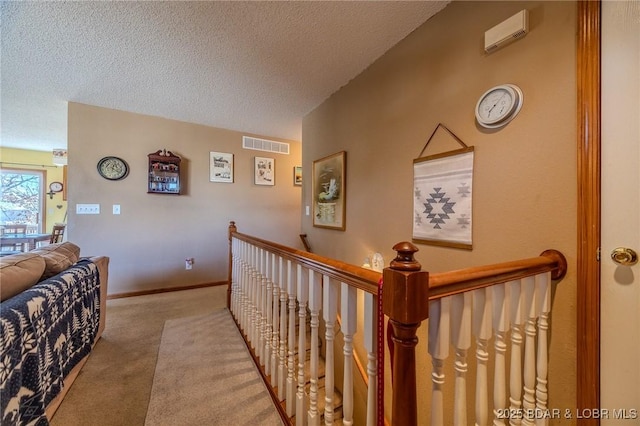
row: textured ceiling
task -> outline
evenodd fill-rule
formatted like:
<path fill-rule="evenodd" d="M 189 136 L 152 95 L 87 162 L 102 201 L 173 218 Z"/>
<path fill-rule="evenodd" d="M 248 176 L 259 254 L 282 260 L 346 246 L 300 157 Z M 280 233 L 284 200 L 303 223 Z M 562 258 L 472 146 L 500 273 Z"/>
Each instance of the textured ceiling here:
<path fill-rule="evenodd" d="M 356 1 L 220 2 L 92 2 L 1 2 L 1 133 L 3 146 L 40 150 L 66 147 L 67 121 L 67 102 L 71 101 L 146 114 L 269 136 L 300 140 L 302 117 L 356 76 L 380 56 L 449 2 Z"/>

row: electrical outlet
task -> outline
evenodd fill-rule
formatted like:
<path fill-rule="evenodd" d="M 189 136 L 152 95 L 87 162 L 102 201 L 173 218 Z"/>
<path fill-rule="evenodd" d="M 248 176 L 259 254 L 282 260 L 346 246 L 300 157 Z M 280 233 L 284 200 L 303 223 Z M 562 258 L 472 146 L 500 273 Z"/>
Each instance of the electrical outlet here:
<path fill-rule="evenodd" d="M 189 258 L 185 259 L 185 269 L 187 270 L 191 270 L 193 267 L 194 259 L 192 258 Z"/>
<path fill-rule="evenodd" d="M 76 204 L 76 214 L 100 214 L 100 204 Z"/>

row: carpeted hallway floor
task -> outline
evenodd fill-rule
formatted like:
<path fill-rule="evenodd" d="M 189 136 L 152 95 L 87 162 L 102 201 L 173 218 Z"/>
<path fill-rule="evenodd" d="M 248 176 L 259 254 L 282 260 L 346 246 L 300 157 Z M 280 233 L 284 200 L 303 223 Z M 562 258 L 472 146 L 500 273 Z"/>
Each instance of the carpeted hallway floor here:
<path fill-rule="evenodd" d="M 166 321 L 212 313 L 226 306 L 226 286 L 205 288 L 111 300 L 107 301 L 107 325 L 102 337 L 51 421 L 52 426 L 77 426 L 144 425 L 147 414 L 162 335 Z"/>

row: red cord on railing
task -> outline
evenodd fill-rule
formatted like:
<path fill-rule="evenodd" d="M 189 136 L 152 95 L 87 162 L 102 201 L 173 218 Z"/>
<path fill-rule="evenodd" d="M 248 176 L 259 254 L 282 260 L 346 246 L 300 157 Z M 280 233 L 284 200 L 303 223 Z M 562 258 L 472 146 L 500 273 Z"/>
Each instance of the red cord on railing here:
<path fill-rule="evenodd" d="M 378 358 L 377 391 L 377 422 L 378 426 L 384 426 L 384 320 L 382 292 L 383 288 L 383 280 L 381 277 L 378 283 L 378 329 L 377 344 L 379 356 Z"/>

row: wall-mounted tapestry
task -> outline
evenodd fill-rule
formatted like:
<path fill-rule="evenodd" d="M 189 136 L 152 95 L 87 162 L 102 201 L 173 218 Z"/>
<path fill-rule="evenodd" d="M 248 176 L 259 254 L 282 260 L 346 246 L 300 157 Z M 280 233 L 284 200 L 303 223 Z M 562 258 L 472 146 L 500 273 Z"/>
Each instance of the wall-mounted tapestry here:
<path fill-rule="evenodd" d="M 465 148 L 457 150 L 419 158 L 414 160 L 414 185 L 413 238 L 414 242 L 450 247 L 472 249 L 472 199 L 474 148 L 468 147 L 456 136 L 439 123 L 436 131 L 441 127 L 448 131 Z"/>

